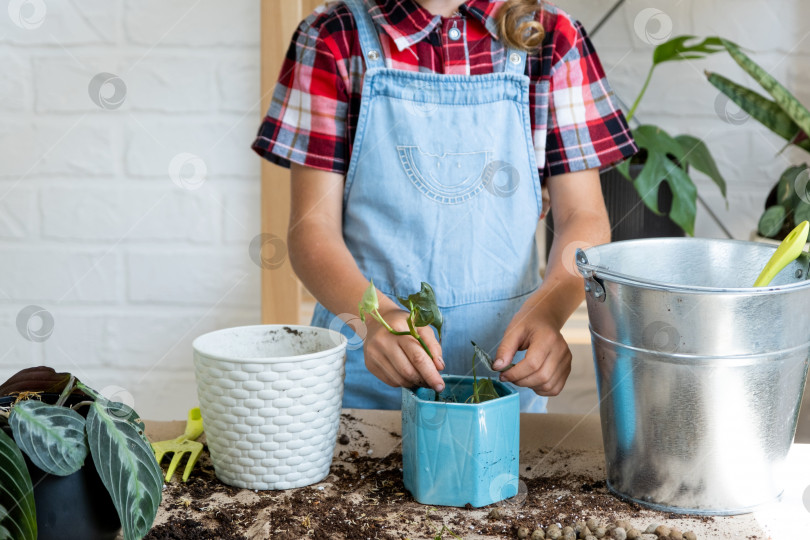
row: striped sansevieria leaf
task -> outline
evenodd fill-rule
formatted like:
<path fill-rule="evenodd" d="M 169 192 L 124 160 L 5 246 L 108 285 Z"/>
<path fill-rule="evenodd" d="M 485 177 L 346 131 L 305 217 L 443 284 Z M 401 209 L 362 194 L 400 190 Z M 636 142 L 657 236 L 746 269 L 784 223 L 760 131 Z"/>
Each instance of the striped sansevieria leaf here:
<path fill-rule="evenodd" d="M 763 68 L 757 64 L 749 57 L 735 44 L 723 39 L 723 44 L 733 58 L 767 93 L 771 95 L 774 101 L 797 126 L 800 131 L 806 134 L 810 134 L 810 111 L 797 100 L 794 95 Z M 795 133 L 791 138 L 799 134 Z"/>
<path fill-rule="evenodd" d="M 810 151 L 810 140 L 807 135 L 776 102 L 765 97 L 755 91 L 743 86 L 716 73 L 706 72 L 708 81 L 750 116 L 790 143 Z"/>

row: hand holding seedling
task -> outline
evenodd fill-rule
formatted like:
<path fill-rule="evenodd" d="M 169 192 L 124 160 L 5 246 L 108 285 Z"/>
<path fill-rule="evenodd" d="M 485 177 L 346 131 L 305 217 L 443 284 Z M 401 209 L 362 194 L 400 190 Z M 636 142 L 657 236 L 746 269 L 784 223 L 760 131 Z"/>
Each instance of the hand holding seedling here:
<path fill-rule="evenodd" d="M 430 326 L 436 328 L 440 339 L 442 322 L 441 314 L 437 306 L 432 288 L 426 283 L 422 283 L 422 290 L 405 298 L 397 298 L 409 311 L 394 308 L 381 311 L 377 293 L 372 281 L 358 306 L 361 320 L 368 323 L 368 331 L 364 347 L 366 365 L 371 373 L 388 385 L 409 387 L 426 385 L 440 393 L 445 387 L 439 371 L 445 367 L 441 355 L 441 347 Z M 367 315 L 378 325 L 366 320 Z M 405 340 L 398 336 L 411 336 Z"/>
<path fill-rule="evenodd" d="M 500 380 L 531 389 L 540 396 L 555 396 L 561 392 L 570 373 L 572 356 L 568 345 L 561 334 L 559 327 L 550 320 L 547 311 L 539 308 L 531 302 L 527 302 L 513 318 L 497 351 L 493 369 L 500 370 L 508 366 L 517 351 L 527 350 L 525 358 L 510 369 L 501 374 Z"/>

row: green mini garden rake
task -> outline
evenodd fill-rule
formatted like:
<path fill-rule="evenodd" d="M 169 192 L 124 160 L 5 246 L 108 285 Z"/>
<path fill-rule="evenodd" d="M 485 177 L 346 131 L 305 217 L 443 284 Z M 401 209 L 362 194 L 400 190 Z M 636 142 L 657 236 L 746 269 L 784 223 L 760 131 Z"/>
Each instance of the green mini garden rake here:
<path fill-rule="evenodd" d="M 189 411 L 186 427 L 184 434 L 172 440 L 162 441 L 151 443 L 157 462 L 160 463 L 163 457 L 169 453 L 174 453 L 165 477 L 166 482 L 170 481 L 183 456 L 189 454 L 181 481 L 186 482 L 203 448 L 202 444 L 195 441 L 203 432 L 203 423 L 200 409 L 195 407 Z"/>

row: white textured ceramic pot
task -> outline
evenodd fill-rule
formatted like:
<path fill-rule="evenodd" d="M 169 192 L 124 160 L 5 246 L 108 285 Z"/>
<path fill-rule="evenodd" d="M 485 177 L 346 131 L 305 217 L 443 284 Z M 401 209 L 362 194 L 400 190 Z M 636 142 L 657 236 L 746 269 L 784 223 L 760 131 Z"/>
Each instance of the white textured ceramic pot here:
<path fill-rule="evenodd" d="M 304 486 L 320 481 L 328 474 L 334 450 L 339 422 L 343 389 L 346 341 L 338 332 L 315 327 L 282 325 L 262 325 L 224 329 L 200 336 L 193 342 L 195 371 L 201 410 L 209 449 L 217 477 L 226 484 L 249 489 L 286 489 Z"/>

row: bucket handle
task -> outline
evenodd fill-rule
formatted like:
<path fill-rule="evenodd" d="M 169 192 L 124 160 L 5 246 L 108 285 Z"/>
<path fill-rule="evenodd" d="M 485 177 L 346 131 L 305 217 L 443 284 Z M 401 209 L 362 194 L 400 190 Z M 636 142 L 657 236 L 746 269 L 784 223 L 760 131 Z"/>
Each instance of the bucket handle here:
<path fill-rule="evenodd" d="M 599 302 L 604 302 L 606 298 L 606 291 L 603 279 L 597 276 L 594 272 L 595 268 L 591 266 L 585 253 L 580 247 L 576 252 L 576 263 L 579 271 L 583 276 L 585 281 L 584 285 L 586 293 L 590 295 Z"/>

